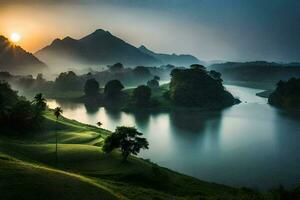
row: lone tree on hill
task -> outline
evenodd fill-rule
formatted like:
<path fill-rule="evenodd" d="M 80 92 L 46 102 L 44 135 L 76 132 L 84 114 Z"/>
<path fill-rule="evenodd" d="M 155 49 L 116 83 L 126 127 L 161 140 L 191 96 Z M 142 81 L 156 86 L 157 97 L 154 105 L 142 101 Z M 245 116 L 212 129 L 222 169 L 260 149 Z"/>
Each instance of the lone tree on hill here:
<path fill-rule="evenodd" d="M 56 107 L 54 110 L 54 114 L 56 118 L 56 143 L 55 156 L 56 154 L 55 161 L 57 167 L 58 161 L 58 138 L 57 129 L 58 119 L 61 115 L 63 112 L 63 111 L 61 107 Z"/>
<path fill-rule="evenodd" d="M 127 161 L 128 157 L 130 154 L 137 155 L 140 151 L 142 149 L 147 149 L 149 148 L 149 144 L 147 140 L 146 139 L 141 137 L 143 134 L 137 131 L 137 129 L 133 127 L 126 127 L 122 126 L 116 128 L 115 132 L 110 135 L 105 139 L 103 147 L 103 151 L 107 153 L 111 152 L 115 149 L 120 149 L 122 153 L 123 161 Z"/>

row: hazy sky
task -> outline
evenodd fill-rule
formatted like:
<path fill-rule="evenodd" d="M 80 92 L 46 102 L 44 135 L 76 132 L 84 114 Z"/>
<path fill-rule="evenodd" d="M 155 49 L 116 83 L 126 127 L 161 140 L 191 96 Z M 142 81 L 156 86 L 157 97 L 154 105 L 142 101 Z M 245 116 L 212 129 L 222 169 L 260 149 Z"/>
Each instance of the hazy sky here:
<path fill-rule="evenodd" d="M 0 34 L 8 36 L 13 32 L 18 32 L 22 35 L 21 46 L 28 50 L 33 52 L 48 44 L 57 37 L 62 38 L 68 35 L 75 38 L 80 38 L 99 28 L 108 30 L 113 34 L 136 46 L 143 44 L 153 50 L 160 52 L 190 53 L 203 60 L 258 60 L 281 61 L 300 61 L 300 0 L 165 0 L 44 0 L 0 0 Z"/>

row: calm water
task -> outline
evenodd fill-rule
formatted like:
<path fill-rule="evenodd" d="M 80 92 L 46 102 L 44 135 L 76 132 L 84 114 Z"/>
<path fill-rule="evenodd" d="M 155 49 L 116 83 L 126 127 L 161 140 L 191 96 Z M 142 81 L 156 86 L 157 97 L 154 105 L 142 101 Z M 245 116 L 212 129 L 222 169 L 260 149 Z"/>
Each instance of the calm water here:
<path fill-rule="evenodd" d="M 150 149 L 142 152 L 139 156 L 146 158 L 163 166 L 205 180 L 235 186 L 245 186 L 256 188 L 267 189 L 282 184 L 288 187 L 292 187 L 300 183 L 300 113 L 289 114 L 269 106 L 266 99 L 254 95 L 260 90 L 234 86 L 227 86 L 227 88 L 244 103 L 237 105 L 219 112 L 215 111 L 211 112 L 175 112 L 155 114 L 130 114 L 122 112 L 116 112 L 101 108 L 97 111 L 88 112 L 82 103 L 69 103 L 52 100 L 47 101 L 50 107 L 61 106 L 64 111 L 63 116 L 94 125 L 100 120 L 103 124 L 103 128 L 111 130 L 120 125 L 135 126 L 145 134 L 150 144 Z"/>

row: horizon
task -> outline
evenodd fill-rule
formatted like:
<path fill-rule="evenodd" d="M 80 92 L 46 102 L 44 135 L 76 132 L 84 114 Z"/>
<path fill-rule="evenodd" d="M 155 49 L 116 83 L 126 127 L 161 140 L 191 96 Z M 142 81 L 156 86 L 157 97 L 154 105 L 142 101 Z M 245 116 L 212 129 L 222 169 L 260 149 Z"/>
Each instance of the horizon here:
<path fill-rule="evenodd" d="M 107 31 L 136 47 L 143 45 L 156 52 L 163 53 L 190 54 L 196 56 L 199 60 L 208 61 L 218 60 L 227 61 L 248 61 L 261 60 L 287 63 L 300 61 L 300 40 L 297 36 L 300 32 L 300 15 L 298 11 L 300 3 L 294 0 L 283 1 L 279 0 L 273 1 L 230 2 L 204 1 L 197 2 L 176 0 L 170 1 L 143 1 L 131 0 L 121 1 L 117 0 L 111 1 L 64 1 L 58 2 L 29 0 L 26 5 L 21 1 L 2 1 L 0 11 L 0 33 L 8 37 L 15 32 L 20 34 L 22 38 L 17 44 L 26 50 L 33 53 L 48 45 L 55 39 L 69 36 L 76 39 L 84 37 L 97 29 L 102 29 Z M 281 16 L 277 16 L 280 10 Z"/>

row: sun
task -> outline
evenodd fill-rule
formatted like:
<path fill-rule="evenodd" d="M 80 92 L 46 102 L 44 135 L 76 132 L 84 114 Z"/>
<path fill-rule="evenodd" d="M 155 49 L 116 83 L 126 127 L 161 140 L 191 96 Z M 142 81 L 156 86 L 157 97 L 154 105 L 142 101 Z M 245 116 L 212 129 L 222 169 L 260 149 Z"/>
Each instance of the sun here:
<path fill-rule="evenodd" d="M 15 32 L 10 35 L 10 40 L 14 43 L 16 43 L 20 41 L 21 39 L 21 35 Z"/>

